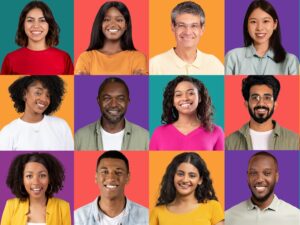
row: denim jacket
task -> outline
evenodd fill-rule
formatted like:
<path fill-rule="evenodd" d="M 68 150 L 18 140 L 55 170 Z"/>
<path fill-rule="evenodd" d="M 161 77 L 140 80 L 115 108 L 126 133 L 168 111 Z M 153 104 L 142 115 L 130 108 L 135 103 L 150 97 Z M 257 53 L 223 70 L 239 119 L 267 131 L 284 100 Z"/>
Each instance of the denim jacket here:
<path fill-rule="evenodd" d="M 74 212 L 74 221 L 75 221 L 74 225 L 101 225 L 102 223 L 101 224 L 103 217 L 103 212 L 99 209 L 98 204 L 99 198 L 101 197 L 97 197 L 94 201 L 88 204 L 81 207 Z M 127 199 L 126 202 L 125 212 L 120 225 L 147 225 L 149 224 L 148 215 L 148 209 L 138 204 Z"/>

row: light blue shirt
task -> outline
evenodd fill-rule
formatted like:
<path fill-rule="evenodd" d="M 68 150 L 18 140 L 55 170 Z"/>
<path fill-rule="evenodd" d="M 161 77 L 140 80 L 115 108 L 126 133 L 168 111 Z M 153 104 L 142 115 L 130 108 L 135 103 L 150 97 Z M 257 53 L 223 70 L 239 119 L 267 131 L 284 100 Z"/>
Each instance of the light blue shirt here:
<path fill-rule="evenodd" d="M 81 207 L 74 212 L 74 225 L 100 225 L 103 223 L 101 223 L 103 219 L 103 212 L 99 209 L 98 205 L 98 201 L 100 197 L 97 197 L 94 201 L 88 204 Z M 126 203 L 124 215 L 122 219 L 122 221 L 120 225 L 148 225 L 149 218 L 148 209 L 142 206 L 127 199 L 126 198 Z"/>
<path fill-rule="evenodd" d="M 237 74 L 250 75 L 277 75 L 281 74 L 290 75 L 295 75 L 299 74 L 299 63 L 298 59 L 295 55 L 287 53 L 284 61 L 280 63 L 276 63 L 273 59 L 274 57 L 274 53 L 270 48 L 263 57 L 258 56 L 255 49 L 253 45 L 247 47 L 239 48 L 234 49 L 228 52 L 225 57 L 225 75 L 233 75 Z"/>

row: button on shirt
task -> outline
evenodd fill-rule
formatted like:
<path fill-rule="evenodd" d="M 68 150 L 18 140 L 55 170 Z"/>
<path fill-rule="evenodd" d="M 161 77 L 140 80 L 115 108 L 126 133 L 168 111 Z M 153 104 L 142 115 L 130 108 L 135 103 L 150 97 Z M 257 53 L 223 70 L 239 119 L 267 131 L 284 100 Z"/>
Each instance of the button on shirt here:
<path fill-rule="evenodd" d="M 266 208 L 262 210 L 257 206 L 253 204 L 250 199 L 239 204 L 231 208 L 225 212 L 225 224 L 228 225 L 300 225 L 300 210 L 286 202 L 277 198 L 275 195 L 274 198 L 270 205 Z"/>
<path fill-rule="evenodd" d="M 273 50 L 269 49 L 263 57 L 258 56 L 255 49 L 253 45 L 249 45 L 251 46 L 241 48 L 237 48 L 232 50 L 228 52 L 225 58 L 225 74 L 228 75 L 240 74 L 251 75 L 274 75 L 278 74 L 295 75 L 299 74 L 299 62 L 297 57 L 293 54 L 287 53 L 284 61 L 280 63 L 276 63 L 274 60 L 274 54 Z"/>

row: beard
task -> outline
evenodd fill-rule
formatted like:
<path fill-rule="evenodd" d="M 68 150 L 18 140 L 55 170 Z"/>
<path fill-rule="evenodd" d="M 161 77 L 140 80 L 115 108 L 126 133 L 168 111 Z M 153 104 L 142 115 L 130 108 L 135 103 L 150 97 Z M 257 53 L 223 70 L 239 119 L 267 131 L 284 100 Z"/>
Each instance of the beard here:
<path fill-rule="evenodd" d="M 274 104 L 270 111 L 270 108 L 263 106 L 257 106 L 253 108 L 253 111 L 250 107 L 248 103 L 248 110 L 251 117 L 254 121 L 261 124 L 265 122 L 271 118 L 274 112 Z M 263 109 L 267 110 L 267 112 L 266 116 L 262 115 L 258 115 L 258 117 L 255 113 L 255 109 L 256 110 L 259 109 Z"/>
<path fill-rule="evenodd" d="M 111 115 L 108 111 L 107 113 L 105 109 L 102 113 L 103 118 L 104 118 L 112 124 L 116 124 L 123 120 L 125 115 L 125 112 L 122 113 L 118 115 Z"/>
<path fill-rule="evenodd" d="M 251 199 L 255 201 L 256 202 L 262 203 L 264 202 L 273 194 L 275 186 L 275 183 L 271 185 L 270 188 L 269 192 L 265 195 L 261 197 L 255 195 L 255 194 L 251 188 L 249 185 L 249 187 L 251 191 L 252 195 Z"/>

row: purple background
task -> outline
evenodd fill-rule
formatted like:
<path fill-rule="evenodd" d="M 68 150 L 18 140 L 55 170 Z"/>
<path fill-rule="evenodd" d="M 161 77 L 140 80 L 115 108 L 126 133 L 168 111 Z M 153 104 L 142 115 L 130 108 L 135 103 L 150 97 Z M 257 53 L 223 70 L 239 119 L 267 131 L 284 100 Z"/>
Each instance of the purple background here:
<path fill-rule="evenodd" d="M 49 153 L 53 155 L 63 164 L 65 171 L 65 179 L 64 186 L 63 190 L 54 195 L 54 196 L 62 199 L 70 203 L 72 220 L 73 220 L 73 212 L 74 204 L 73 200 L 74 196 L 74 174 L 73 170 L 74 162 L 73 151 L 68 152 L 58 151 L 40 151 Z M 8 172 L 9 167 L 13 159 L 18 155 L 32 152 L 18 151 L 1 151 L 0 154 L 0 185 L 1 189 L 0 200 L 0 211 L 2 215 L 5 204 L 7 199 L 15 197 L 10 190 L 6 185 L 6 180 Z"/>
<path fill-rule="evenodd" d="M 226 151 L 225 156 L 225 182 L 225 193 L 226 199 L 225 210 L 245 200 L 250 198 L 251 194 L 247 182 L 247 175 L 246 173 L 248 165 L 248 161 L 251 156 L 257 152 L 251 151 Z M 279 180 L 275 188 L 275 194 L 281 199 L 297 207 L 298 207 L 299 189 L 299 185 L 298 178 L 299 180 L 298 157 L 298 151 L 268 151 L 272 154 L 277 158 L 279 166 Z"/>
<path fill-rule="evenodd" d="M 99 87 L 102 82 L 108 76 L 75 76 L 75 131 L 82 127 L 94 122 L 100 118 L 100 110 L 96 99 L 98 94 Z M 139 125 L 148 130 L 148 76 L 119 76 L 127 85 L 129 89 L 130 95 L 131 100 L 128 106 L 127 111 L 125 118 L 134 123 Z"/>
<path fill-rule="evenodd" d="M 291 0 L 287 1 L 279 0 L 269 0 L 275 9 L 277 13 L 279 18 L 281 31 L 282 43 L 287 52 L 293 53 L 299 57 L 298 47 L 300 46 L 298 42 L 299 38 L 298 26 L 299 28 L 299 18 L 298 20 L 299 9 L 298 5 L 299 0 Z M 246 11 L 249 5 L 253 1 L 249 0 L 226 0 L 225 3 L 225 50 L 226 54 L 231 49 L 244 46 L 243 37 L 243 22 Z"/>

